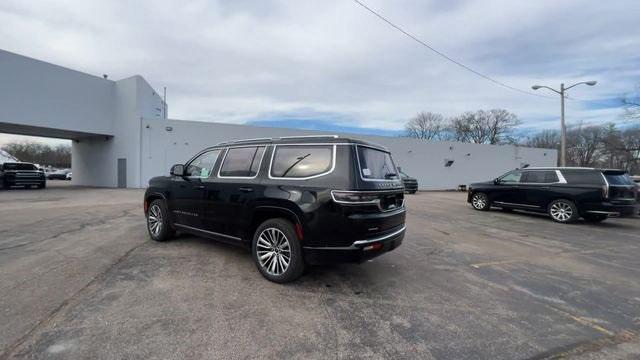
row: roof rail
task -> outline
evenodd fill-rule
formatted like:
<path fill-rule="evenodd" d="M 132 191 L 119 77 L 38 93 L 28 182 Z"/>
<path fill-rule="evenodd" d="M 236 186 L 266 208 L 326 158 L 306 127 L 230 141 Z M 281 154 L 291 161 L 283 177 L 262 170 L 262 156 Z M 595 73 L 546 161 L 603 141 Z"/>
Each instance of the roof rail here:
<path fill-rule="evenodd" d="M 233 140 L 219 143 L 217 146 L 225 145 L 229 144 L 233 144 L 246 142 L 259 141 L 270 141 L 274 139 L 272 138 L 253 138 L 251 139 L 245 139 Z"/>
<path fill-rule="evenodd" d="M 279 137 L 279 139 L 287 139 L 306 138 L 339 138 L 339 136 L 337 135 L 300 135 L 298 136 L 287 136 Z"/>

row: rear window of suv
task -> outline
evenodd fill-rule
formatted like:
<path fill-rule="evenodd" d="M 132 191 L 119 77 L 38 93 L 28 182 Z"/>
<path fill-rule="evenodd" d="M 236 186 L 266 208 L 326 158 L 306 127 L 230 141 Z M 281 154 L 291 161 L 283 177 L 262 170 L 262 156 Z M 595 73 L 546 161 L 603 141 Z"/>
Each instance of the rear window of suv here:
<path fill-rule="evenodd" d="M 634 185 L 633 181 L 628 174 L 625 173 L 621 174 L 612 174 L 604 173 L 605 177 L 610 185 Z"/>
<path fill-rule="evenodd" d="M 357 151 L 361 175 L 364 180 L 393 180 L 398 179 L 398 172 L 392 160 L 391 156 L 388 152 L 364 146 L 357 146 Z"/>
<path fill-rule="evenodd" d="M 276 145 L 274 152 L 270 174 L 272 177 L 293 178 L 305 178 L 322 175 L 331 171 L 333 164 L 333 159 L 334 145 Z"/>

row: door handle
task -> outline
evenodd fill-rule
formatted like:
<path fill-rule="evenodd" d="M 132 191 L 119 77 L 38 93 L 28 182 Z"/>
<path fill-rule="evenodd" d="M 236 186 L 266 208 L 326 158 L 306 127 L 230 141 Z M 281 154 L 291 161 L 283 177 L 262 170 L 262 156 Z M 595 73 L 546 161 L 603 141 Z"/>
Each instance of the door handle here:
<path fill-rule="evenodd" d="M 203 185 L 194 185 L 193 188 L 196 189 L 203 189 L 206 187 Z"/>
<path fill-rule="evenodd" d="M 551 188 L 547 186 L 546 186 L 544 186 L 539 189 L 547 190 Z"/>
<path fill-rule="evenodd" d="M 252 192 L 253 192 L 253 188 L 249 187 L 239 187 L 239 191 L 247 193 Z"/>

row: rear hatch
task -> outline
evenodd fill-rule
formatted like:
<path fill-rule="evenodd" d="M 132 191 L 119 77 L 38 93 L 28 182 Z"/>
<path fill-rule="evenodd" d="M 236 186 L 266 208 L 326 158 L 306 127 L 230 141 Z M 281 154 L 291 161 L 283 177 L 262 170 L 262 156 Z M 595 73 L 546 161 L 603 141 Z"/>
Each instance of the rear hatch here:
<path fill-rule="evenodd" d="M 332 199 L 342 214 L 347 220 L 351 241 L 373 238 L 394 232 L 403 226 L 405 221 L 404 196 L 404 187 L 389 152 L 381 148 L 363 145 L 355 145 L 354 167 L 356 174 L 355 188 L 347 190 L 332 190 Z"/>
<path fill-rule="evenodd" d="M 629 205 L 637 203 L 640 199 L 640 195 L 638 191 L 638 187 L 631 178 L 625 171 L 617 170 L 604 170 L 603 173 L 608 185 L 608 197 L 610 202 L 616 204 L 621 204 Z"/>

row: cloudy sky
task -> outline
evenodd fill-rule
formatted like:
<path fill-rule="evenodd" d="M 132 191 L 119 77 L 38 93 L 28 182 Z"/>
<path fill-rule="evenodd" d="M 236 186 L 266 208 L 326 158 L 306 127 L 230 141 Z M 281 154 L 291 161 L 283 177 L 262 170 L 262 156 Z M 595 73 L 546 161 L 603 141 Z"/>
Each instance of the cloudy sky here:
<path fill-rule="evenodd" d="M 73 0 L 37 1 L 3 0 L 0 4 L 0 48 L 92 74 L 107 74 L 115 80 L 139 73 L 158 90 L 167 85 L 170 118 L 237 123 L 256 123 L 339 129 L 368 128 L 370 132 L 394 134 L 418 111 L 431 111 L 451 115 L 472 109 L 505 108 L 515 113 L 524 121 L 523 129 L 557 128 L 560 99 L 535 97 L 500 87 L 442 59 L 367 12 L 351 0 L 131 1 L 93 1 Z M 449 0 L 397 1 L 363 0 L 366 4 L 437 49 L 487 75 L 521 89 L 529 89 L 533 83 L 557 85 L 585 80 L 598 80 L 597 87 L 575 87 L 567 106 L 568 123 L 620 122 L 622 110 L 618 99 L 640 84 L 640 4 L 637 0 L 591 1 L 481 1 Z"/>

